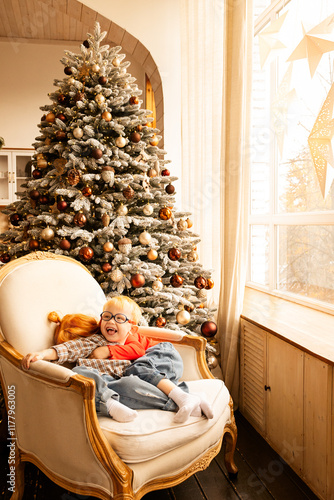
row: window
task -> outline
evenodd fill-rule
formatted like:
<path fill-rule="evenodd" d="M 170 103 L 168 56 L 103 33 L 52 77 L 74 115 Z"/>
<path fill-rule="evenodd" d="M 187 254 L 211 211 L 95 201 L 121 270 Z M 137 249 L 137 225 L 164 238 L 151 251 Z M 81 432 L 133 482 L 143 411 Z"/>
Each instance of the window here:
<path fill-rule="evenodd" d="M 253 66 L 252 131 L 251 171 L 250 233 L 248 285 L 334 312 L 334 182 L 334 164 L 332 151 L 334 130 L 333 107 L 334 97 L 334 12 L 332 0 L 284 0 L 254 0 L 255 30 Z"/>

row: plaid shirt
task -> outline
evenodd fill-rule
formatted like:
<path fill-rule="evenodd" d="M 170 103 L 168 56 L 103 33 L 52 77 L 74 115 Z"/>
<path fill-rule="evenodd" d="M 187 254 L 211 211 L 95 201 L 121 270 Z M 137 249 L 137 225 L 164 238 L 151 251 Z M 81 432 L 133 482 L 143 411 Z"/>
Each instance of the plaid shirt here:
<path fill-rule="evenodd" d="M 102 335 L 96 334 L 89 337 L 77 339 L 53 346 L 58 355 L 58 360 L 54 363 L 61 364 L 67 361 L 72 362 L 76 361 L 78 365 L 83 365 L 88 367 L 95 368 L 102 374 L 108 374 L 116 378 L 120 378 L 123 374 L 125 368 L 132 363 L 128 360 L 91 359 L 87 359 L 88 357 L 97 347 L 111 344 Z M 112 344 L 112 345 L 116 345 L 116 343 Z"/>

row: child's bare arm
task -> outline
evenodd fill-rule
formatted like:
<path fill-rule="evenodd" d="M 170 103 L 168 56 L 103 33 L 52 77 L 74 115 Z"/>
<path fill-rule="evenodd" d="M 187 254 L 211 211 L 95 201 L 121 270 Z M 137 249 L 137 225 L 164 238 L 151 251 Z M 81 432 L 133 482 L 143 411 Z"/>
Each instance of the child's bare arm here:
<path fill-rule="evenodd" d="M 93 350 L 89 357 L 91 359 L 108 359 L 110 355 L 108 346 L 107 345 L 105 346 L 100 346 Z"/>
<path fill-rule="evenodd" d="M 58 355 L 55 349 L 52 348 L 48 349 L 44 349 L 46 350 L 30 353 L 23 357 L 21 364 L 23 368 L 23 369 L 28 370 L 30 366 L 30 363 L 34 362 L 38 360 L 48 360 L 52 361 L 58 359 Z"/>

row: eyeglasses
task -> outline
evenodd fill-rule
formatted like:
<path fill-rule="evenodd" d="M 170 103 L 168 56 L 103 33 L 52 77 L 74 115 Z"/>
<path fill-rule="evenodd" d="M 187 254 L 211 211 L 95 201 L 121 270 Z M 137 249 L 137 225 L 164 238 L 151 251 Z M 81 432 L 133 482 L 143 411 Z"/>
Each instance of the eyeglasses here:
<path fill-rule="evenodd" d="M 117 313 L 114 315 L 108 311 L 103 311 L 100 316 L 102 321 L 108 321 L 114 318 L 116 323 L 121 324 L 128 322 L 131 324 L 135 324 L 135 322 L 127 318 L 124 314 L 120 313 Z"/>

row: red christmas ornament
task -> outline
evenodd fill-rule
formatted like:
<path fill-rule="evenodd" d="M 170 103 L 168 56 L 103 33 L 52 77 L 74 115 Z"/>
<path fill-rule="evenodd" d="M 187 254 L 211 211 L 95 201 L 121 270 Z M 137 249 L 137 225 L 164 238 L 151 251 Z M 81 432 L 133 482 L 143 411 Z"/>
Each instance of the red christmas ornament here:
<path fill-rule="evenodd" d="M 7 253 L 2 253 L 0 257 L 0 261 L 3 263 L 8 263 L 11 259 L 9 254 Z"/>
<path fill-rule="evenodd" d="M 62 121 L 65 122 L 66 120 L 66 118 L 64 114 L 63 113 L 59 113 L 56 115 L 56 119 L 57 118 Z"/>
<path fill-rule="evenodd" d="M 112 267 L 112 265 L 108 262 L 104 262 L 101 267 L 103 271 L 104 272 L 106 273 L 111 271 Z"/>
<path fill-rule="evenodd" d="M 135 105 L 139 104 L 139 100 L 137 96 L 131 96 L 129 100 L 129 102 L 131 105 Z"/>
<path fill-rule="evenodd" d="M 157 327 L 162 328 L 166 325 L 167 322 L 166 319 L 161 316 L 160 316 L 156 319 L 155 323 Z"/>
<path fill-rule="evenodd" d="M 102 85 L 106 84 L 107 82 L 107 78 L 104 76 L 100 76 L 98 80 L 98 82 Z"/>
<path fill-rule="evenodd" d="M 217 325 L 212 321 L 205 321 L 201 326 L 201 332 L 204 337 L 210 338 L 214 336 L 216 334 L 217 330 Z"/>
<path fill-rule="evenodd" d="M 39 241 L 35 239 L 31 239 L 29 242 L 29 248 L 32 250 L 37 250 L 39 247 Z"/>
<path fill-rule="evenodd" d="M 168 256 L 170 260 L 175 261 L 179 260 L 181 257 L 181 252 L 180 250 L 176 248 L 173 248 L 168 251 Z"/>
<path fill-rule="evenodd" d="M 67 75 L 72 75 L 72 68 L 68 66 L 67 65 L 64 69 L 64 73 Z"/>
<path fill-rule="evenodd" d="M 181 286 L 182 286 L 183 282 L 184 282 L 184 278 L 181 276 L 177 274 L 175 274 L 170 278 L 170 282 L 173 287 L 177 288 Z"/>
<path fill-rule="evenodd" d="M 66 251 L 70 250 L 71 246 L 71 242 L 65 238 L 60 241 L 59 246 L 61 249 Z"/>
<path fill-rule="evenodd" d="M 167 169 L 163 169 L 161 173 L 162 176 L 170 176 L 170 171 Z"/>
<path fill-rule="evenodd" d="M 86 262 L 90 261 L 93 257 L 94 256 L 94 252 L 92 248 L 87 246 L 88 247 L 84 247 L 80 248 L 79 252 L 79 256 L 81 259 L 82 260 Z"/>
<path fill-rule="evenodd" d="M 141 140 L 141 136 L 137 131 L 133 131 L 130 135 L 130 139 L 133 143 L 137 143 Z"/>
<path fill-rule="evenodd" d="M 98 159 L 97 160 L 101 158 L 103 154 L 102 150 L 97 148 L 98 149 L 93 149 L 91 153 L 91 155 L 94 159 Z"/>
<path fill-rule="evenodd" d="M 82 194 L 86 197 L 90 197 L 92 194 L 92 188 L 89 186 L 87 186 L 82 189 Z"/>
<path fill-rule="evenodd" d="M 143 275 L 139 273 L 137 273 L 131 277 L 131 283 L 134 288 L 138 288 L 144 286 L 145 282 L 145 279 Z"/>
<path fill-rule="evenodd" d="M 205 288 L 207 284 L 207 280 L 202 276 L 199 276 L 195 278 L 194 283 L 195 287 L 199 289 L 201 289 Z"/>
<path fill-rule="evenodd" d="M 32 200 L 38 200 L 38 199 L 40 195 L 39 191 L 35 190 L 31 190 L 33 191 L 30 191 L 29 195 Z"/>
<path fill-rule="evenodd" d="M 60 211 L 65 211 L 68 205 L 66 201 L 64 200 L 60 200 L 57 204 L 57 209 Z"/>
<path fill-rule="evenodd" d="M 10 216 L 10 223 L 14 226 L 18 226 L 21 220 L 22 220 L 22 216 L 20 214 L 16 213 L 15 213 Z"/>
<path fill-rule="evenodd" d="M 38 199 L 38 202 L 43 205 L 44 205 L 48 204 L 49 200 L 48 196 L 46 195 L 40 195 Z"/>
<path fill-rule="evenodd" d="M 175 188 L 172 184 L 168 184 L 165 189 L 166 193 L 171 195 L 172 194 L 175 192 Z"/>
<path fill-rule="evenodd" d="M 35 179 L 40 179 L 42 176 L 42 171 L 38 169 L 34 169 L 32 172 L 32 177 Z"/>

